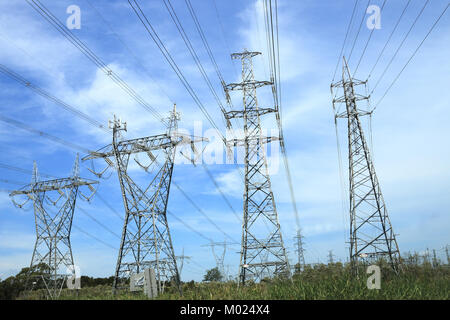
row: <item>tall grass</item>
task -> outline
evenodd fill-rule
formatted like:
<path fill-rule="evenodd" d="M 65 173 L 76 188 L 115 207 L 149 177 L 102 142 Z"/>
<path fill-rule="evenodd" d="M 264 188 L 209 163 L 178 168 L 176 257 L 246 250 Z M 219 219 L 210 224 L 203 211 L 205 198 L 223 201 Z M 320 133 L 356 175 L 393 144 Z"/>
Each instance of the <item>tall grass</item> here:
<path fill-rule="evenodd" d="M 237 282 L 219 282 L 203 283 L 193 282 L 183 283 L 183 296 L 179 295 L 175 288 L 170 288 L 156 299 L 220 300 L 238 299 L 243 300 L 265 300 L 269 299 L 280 300 L 340 299 L 350 300 L 355 299 L 449 299 L 450 285 L 450 271 L 448 266 L 414 265 L 405 265 L 402 271 L 397 275 L 383 265 L 381 271 L 381 289 L 368 290 L 366 283 L 368 275 L 363 271 L 359 277 L 354 277 L 347 266 L 337 263 L 326 265 L 318 265 L 314 267 L 308 267 L 300 273 L 294 275 L 292 280 L 267 279 L 259 283 L 238 287 Z M 77 296 L 74 291 L 63 290 L 60 299 L 147 299 L 142 293 L 120 292 L 117 296 L 112 295 L 111 286 L 99 286 L 82 288 Z M 28 299 L 37 299 L 42 298 L 42 293 L 34 292 Z"/>

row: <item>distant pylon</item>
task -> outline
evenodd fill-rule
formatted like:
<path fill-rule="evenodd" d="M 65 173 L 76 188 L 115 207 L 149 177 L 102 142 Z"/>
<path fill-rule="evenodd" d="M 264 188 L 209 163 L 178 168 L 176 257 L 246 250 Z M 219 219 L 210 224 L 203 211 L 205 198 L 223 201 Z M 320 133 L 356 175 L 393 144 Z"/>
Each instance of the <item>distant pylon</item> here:
<path fill-rule="evenodd" d="M 256 93 L 256 89 L 263 86 L 273 84 L 268 81 L 255 81 L 253 70 L 252 58 L 261 53 L 245 51 L 241 53 L 232 53 L 232 59 L 240 59 L 242 64 L 242 82 L 229 84 L 224 87 L 228 98 L 228 90 L 243 90 L 243 110 L 233 110 L 223 113 L 227 122 L 233 118 L 244 119 L 244 138 L 237 138 L 226 142 L 229 147 L 243 146 L 245 150 L 245 184 L 243 217 L 242 244 L 240 263 L 240 283 L 244 285 L 247 280 L 258 281 L 267 275 L 274 276 L 291 277 L 289 264 L 283 241 L 268 170 L 264 144 L 279 139 L 274 137 L 263 137 L 261 127 L 260 116 L 269 113 L 275 112 L 275 108 L 259 108 Z M 265 223 L 268 229 L 264 228 Z"/>
<path fill-rule="evenodd" d="M 21 208 L 29 201 L 33 201 L 36 230 L 36 240 L 27 277 L 27 289 L 46 289 L 49 298 L 54 299 L 58 298 L 69 272 L 74 272 L 75 270 L 70 239 L 71 229 L 78 194 L 89 201 L 95 191 L 92 185 L 99 182 L 80 178 L 79 173 L 79 161 L 78 153 L 76 159 L 71 177 L 44 181 L 39 181 L 39 178 L 36 161 L 33 166 L 32 183 L 10 194 L 14 204 Z M 81 192 L 80 187 L 88 187 L 92 195 L 86 196 Z M 27 196 L 20 204 L 14 198 Z M 55 206 L 58 210 L 49 210 L 48 206 Z M 30 288 L 30 280 L 32 284 Z"/>
<path fill-rule="evenodd" d="M 110 122 L 110 127 L 113 131 L 113 143 L 84 157 L 82 161 L 103 158 L 109 166 L 99 175 L 103 175 L 107 168 L 112 166 L 116 168 L 122 193 L 125 212 L 125 218 L 116 268 L 113 288 L 113 292 L 127 287 L 127 282 L 132 274 L 137 274 L 150 267 L 155 271 L 158 292 L 163 293 L 166 283 L 174 282 L 181 295 L 181 287 L 180 278 L 166 215 L 170 188 L 177 146 L 190 143 L 192 148 L 196 141 L 203 141 L 203 138 L 196 140 L 178 133 L 177 122 L 180 118 L 175 106 L 170 114 L 168 127 L 166 133 L 152 136 L 128 140 L 121 140 L 120 131 L 126 131 L 126 123 L 116 119 Z M 128 171 L 130 156 L 135 154 L 135 162 L 150 175 L 149 182 L 139 186 L 130 175 Z M 143 154 L 148 157 L 149 163 L 146 165 L 138 159 L 138 154 Z M 161 164 L 156 158 L 162 158 Z"/>
<path fill-rule="evenodd" d="M 212 242 L 212 241 L 208 244 L 202 246 L 206 247 L 206 246 L 210 247 L 214 258 L 216 262 L 216 265 L 223 278 L 222 280 L 226 280 L 228 279 L 228 275 L 225 270 L 224 261 L 226 253 L 227 247 L 231 245 L 237 244 L 239 243 L 227 242 L 228 241 L 220 242 Z M 222 253 L 221 254 L 217 254 L 215 250 L 215 247 L 223 247 Z"/>
<path fill-rule="evenodd" d="M 343 88 L 343 96 L 333 99 L 333 109 L 335 113 L 335 121 L 339 118 L 347 118 L 348 131 L 350 206 L 350 262 L 356 273 L 359 260 L 370 263 L 382 257 L 386 258 L 394 270 L 398 270 L 400 262 L 400 254 L 395 236 L 381 191 L 370 153 L 364 134 L 360 117 L 371 114 L 371 111 L 365 111 L 357 108 L 357 101 L 368 100 L 368 96 L 357 94 L 354 87 L 361 85 L 366 85 L 366 81 L 357 80 L 352 77 L 344 56 L 343 63 L 342 80 L 331 85 L 332 95 L 335 88 Z M 338 103 L 345 105 L 345 111 L 340 111 L 337 107 Z"/>
<path fill-rule="evenodd" d="M 334 259 L 333 250 L 329 250 L 328 261 L 329 264 L 333 264 L 334 263 Z"/>
<path fill-rule="evenodd" d="M 303 238 L 304 238 L 302 234 L 301 235 L 301 230 L 299 230 L 298 229 L 297 234 L 294 238 L 294 241 L 295 239 L 294 245 L 296 249 L 297 255 L 298 271 L 303 271 L 305 267 L 304 249 Z"/>

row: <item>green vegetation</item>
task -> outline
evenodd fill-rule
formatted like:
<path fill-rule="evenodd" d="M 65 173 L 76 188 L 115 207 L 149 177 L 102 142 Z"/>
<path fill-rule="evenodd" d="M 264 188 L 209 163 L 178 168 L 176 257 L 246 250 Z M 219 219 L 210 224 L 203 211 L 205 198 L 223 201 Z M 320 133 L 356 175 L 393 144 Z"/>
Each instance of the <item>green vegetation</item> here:
<path fill-rule="evenodd" d="M 183 283 L 183 297 L 179 296 L 175 288 L 169 285 L 165 293 L 157 299 L 238 299 L 247 300 L 270 299 L 297 300 L 320 299 L 441 299 L 445 300 L 449 299 L 450 285 L 450 268 L 446 265 L 433 265 L 429 263 L 418 264 L 405 261 L 402 272 L 398 275 L 394 274 L 387 265 L 381 263 L 381 290 L 367 290 L 366 282 L 369 275 L 365 275 L 365 270 L 361 270 L 359 279 L 352 277 L 349 266 L 338 263 L 325 265 L 323 264 L 305 268 L 302 272 L 294 274 L 293 281 L 278 279 L 265 279 L 260 283 L 238 288 L 237 282 L 220 282 L 214 281 L 198 283 L 194 281 Z M 82 288 L 77 294 L 74 290 L 63 289 L 60 299 L 87 299 L 91 300 L 110 299 L 146 299 L 143 293 L 122 292 L 113 297 L 111 288 L 112 278 L 102 279 L 85 278 L 82 282 Z M 15 278 L 23 278 L 23 272 L 17 276 L 9 278 L 0 284 L 0 295 L 4 288 L 14 288 L 15 298 L 22 299 L 45 299 L 45 291 L 41 289 L 17 297 L 17 288 L 11 280 L 15 280 L 16 285 L 22 281 Z M 13 286 L 3 286 L 3 283 L 7 283 Z M 1 295 L 2 300 L 9 298 Z M 209 271 L 210 275 L 217 274 Z"/>
<path fill-rule="evenodd" d="M 203 281 L 209 282 L 216 281 L 222 281 L 223 277 L 218 268 L 216 266 L 215 268 L 208 270 L 204 277 Z"/>

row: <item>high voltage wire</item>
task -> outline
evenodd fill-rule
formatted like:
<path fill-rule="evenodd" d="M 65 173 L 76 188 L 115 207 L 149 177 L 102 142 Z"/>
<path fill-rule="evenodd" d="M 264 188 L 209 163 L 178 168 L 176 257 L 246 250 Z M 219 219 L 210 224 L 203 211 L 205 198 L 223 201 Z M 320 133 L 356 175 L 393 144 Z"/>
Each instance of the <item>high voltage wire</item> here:
<path fill-rule="evenodd" d="M 97 241 L 112 249 L 117 250 L 118 250 L 117 248 L 112 246 L 104 241 L 95 236 L 91 234 L 74 224 L 72 224 L 72 227 L 80 232 Z"/>
<path fill-rule="evenodd" d="M 69 148 L 75 149 L 81 151 L 85 153 L 89 153 L 92 152 L 88 149 L 76 144 L 60 138 L 42 131 L 35 129 L 32 127 L 19 121 L 0 115 L 0 121 L 1 121 L 30 132 L 46 138 Z"/>
<path fill-rule="evenodd" d="M 213 0 L 213 3 L 215 11 L 219 26 L 220 26 L 221 34 L 229 54 L 233 53 L 232 52 L 232 51 L 226 38 L 225 33 L 224 27 L 222 21 L 220 17 L 220 14 L 215 0 Z M 236 70 L 235 61 L 233 60 L 231 60 L 232 65 L 235 75 L 237 75 L 238 74 Z"/>
<path fill-rule="evenodd" d="M 354 48 L 360 33 L 364 20 L 366 11 L 369 6 L 370 2 L 370 0 L 368 0 L 367 3 L 367 4 L 363 13 L 360 24 L 358 30 L 358 31 L 353 42 L 352 48 L 349 55 L 348 60 L 349 61 L 350 61 Z"/>
<path fill-rule="evenodd" d="M 171 212 L 172 211 L 167 210 L 167 213 L 177 220 L 179 222 L 185 226 L 185 227 L 191 231 L 204 239 L 205 239 L 212 242 L 213 240 L 210 238 L 201 233 L 197 230 L 193 228 L 188 224 L 181 219 L 179 218 Z"/>
<path fill-rule="evenodd" d="M 199 99 L 195 92 L 190 85 L 167 49 L 161 40 L 150 22 L 140 7 L 136 0 L 127 0 L 132 8 L 150 36 L 162 53 L 164 57 L 176 74 L 201 111 L 205 116 L 210 123 L 217 131 L 221 136 L 223 140 L 225 139 L 212 118 L 208 112 Z"/>
<path fill-rule="evenodd" d="M 420 48 L 431 33 L 440 20 L 447 10 L 450 5 L 450 4 L 448 4 L 434 23 L 424 38 L 407 61 L 403 67 L 391 83 L 381 98 L 377 103 L 372 111 L 375 110 L 387 94 L 398 79 L 408 65 L 414 57 Z"/>
<path fill-rule="evenodd" d="M 396 50 L 394 54 L 382 73 L 375 85 L 373 89 L 371 90 L 370 95 L 371 95 L 378 86 L 380 82 L 383 78 L 389 68 L 408 37 L 420 17 L 425 9 L 429 2 L 429 0 L 427 0 L 415 19 L 408 31 L 405 35 L 400 44 Z"/>
<path fill-rule="evenodd" d="M 341 59 L 345 46 L 349 33 L 353 20 L 355 12 L 356 12 L 357 5 L 359 0 L 355 0 L 355 2 L 350 20 L 350 21 L 347 28 L 346 34 L 344 40 L 338 59 L 333 76 L 332 82 L 334 81 L 338 68 L 340 62 L 342 58 Z"/>
<path fill-rule="evenodd" d="M 208 76 L 205 71 L 201 62 L 194 48 L 179 19 L 170 1 L 171 0 L 162 0 L 170 16 L 182 38 L 185 44 L 200 72 L 209 89 L 214 97 L 220 109 L 223 113 L 226 112 Z"/>
<path fill-rule="evenodd" d="M 217 75 L 221 82 L 222 86 L 225 86 L 225 82 L 219 67 L 215 59 L 211 49 L 205 36 L 202 28 L 200 24 L 194 9 L 191 4 L 190 0 L 185 0 L 185 2 L 188 8 L 190 14 L 195 24 L 197 30 L 200 35 L 201 39 L 210 59 L 215 69 Z"/>
<path fill-rule="evenodd" d="M 369 73 L 369 75 L 367 78 L 368 80 L 378 63 L 386 48 L 390 41 L 398 26 L 411 1 L 412 0 L 408 0 L 408 1 L 405 6 L 395 25 L 386 42 L 377 59 L 375 63 Z"/>
<path fill-rule="evenodd" d="M 167 126 L 166 122 L 156 109 L 150 105 L 140 96 L 121 78 L 110 68 L 83 42 L 79 39 L 61 22 L 38 0 L 26 0 L 31 7 L 33 8 L 55 28 L 59 32 L 77 48 L 102 71 L 108 76 L 122 89 L 144 108 L 146 110 L 155 116 L 160 121 Z"/>
<path fill-rule="evenodd" d="M 82 112 L 77 108 L 72 106 L 65 102 L 59 99 L 48 92 L 33 84 L 29 81 L 5 66 L 0 63 L 0 71 L 6 75 L 10 78 L 18 82 L 31 90 L 36 93 L 49 100 L 54 102 L 59 106 L 70 112 L 79 118 L 86 121 L 91 125 L 100 129 L 104 131 L 109 132 L 109 130 L 102 125 L 102 124 L 86 114 Z"/>
<path fill-rule="evenodd" d="M 353 74 L 354 77 L 356 73 L 364 56 L 367 49 L 369 43 L 375 30 L 373 27 L 368 38 L 366 42 L 365 46 L 361 55 L 358 61 L 357 65 Z M 381 14 L 387 1 L 388 0 L 384 0 L 384 1 L 380 10 L 380 14 Z"/>
<path fill-rule="evenodd" d="M 237 241 L 230 236 L 224 231 L 213 221 L 208 216 L 195 202 L 191 199 L 179 185 L 172 181 L 172 182 L 177 188 L 185 197 L 191 204 L 194 208 L 195 208 L 207 219 L 209 223 L 215 227 L 218 231 L 222 233 L 227 237 L 234 242 L 236 242 Z"/>
<path fill-rule="evenodd" d="M 216 100 L 222 112 L 225 113 L 226 111 L 212 85 L 210 80 L 203 67 L 188 36 L 185 31 L 170 1 L 171 0 L 163 0 L 164 4 L 184 41 L 205 81 Z M 224 87 L 225 82 L 223 77 L 213 55 L 194 10 L 189 0 L 184 0 L 187 6 L 196 26 L 206 50 L 215 69 L 221 83 Z M 240 222 L 240 219 L 216 181 L 204 163 L 201 163 L 204 169 L 225 201 Z"/>
<path fill-rule="evenodd" d="M 281 114 L 281 86 L 279 43 L 278 10 L 278 2 L 275 0 L 275 34 L 274 32 L 273 13 L 271 0 L 265 0 L 264 3 L 266 32 L 268 48 L 271 73 L 271 81 L 273 81 L 272 90 L 276 111 L 276 118 L 279 130 L 280 147 L 282 152 L 283 160 L 286 172 L 291 201 L 296 221 L 297 229 L 300 229 L 300 225 L 298 211 L 289 163 L 285 144 L 285 140 L 283 132 Z"/>
<path fill-rule="evenodd" d="M 108 28 L 111 32 L 127 51 L 133 58 L 141 69 L 158 87 L 161 91 L 169 100 L 172 104 L 175 104 L 175 102 L 162 87 L 157 80 L 155 80 L 151 74 L 142 62 L 130 48 L 123 40 L 114 30 L 111 26 L 103 16 L 95 7 L 96 6 L 92 5 L 91 0 L 87 0 L 87 1 L 89 5 L 96 13 L 101 19 L 102 21 Z"/>
<path fill-rule="evenodd" d="M 23 173 L 28 174 L 32 174 L 32 170 L 29 170 L 6 164 L 2 163 L 0 163 L 0 168 L 3 168 L 9 170 Z M 57 177 L 52 175 L 39 172 L 39 175 L 42 176 L 49 178 L 57 178 Z"/>
<path fill-rule="evenodd" d="M 133 1 L 135 5 L 133 5 L 132 0 L 129 0 L 128 2 L 151 37 L 152 39 L 160 50 L 164 57 L 178 77 L 199 108 L 213 127 L 216 129 L 217 133 L 221 136 L 222 141 L 226 146 L 226 140 L 216 124 L 206 109 L 189 83 L 186 79 L 168 50 L 167 49 L 143 11 L 140 7 L 137 1 Z M 182 38 L 195 61 L 199 69 L 213 94 L 217 99 L 220 108 L 224 113 L 225 110 L 213 88 L 205 71 L 195 51 L 176 14 L 170 2 L 171 1 L 163 0 L 166 7 Z M 225 199 L 225 196 L 222 191 L 218 188 L 219 191 Z M 212 178 L 213 183 L 218 186 L 217 182 Z"/>
<path fill-rule="evenodd" d="M 11 70 L 4 66 L 0 64 L 0 71 L 27 87 L 31 89 L 35 92 L 48 99 L 56 103 L 77 116 L 89 122 L 90 124 L 100 128 L 109 133 L 109 130 L 100 123 L 94 119 L 83 113 L 76 108 L 57 98 L 51 95 L 51 94 L 32 84 L 30 82 Z M 136 60 L 140 62 L 137 58 L 131 51 L 129 48 L 122 40 L 112 29 L 109 24 L 105 21 L 98 11 L 90 4 L 93 8 L 119 40 Z M 218 188 L 218 190 L 223 197 L 225 197 L 224 193 L 220 189 L 217 183 L 209 173 L 209 177 L 213 180 L 214 185 Z M 225 198 L 228 206 L 230 205 L 228 200 Z M 171 101 L 170 97 L 164 92 Z M 66 144 L 71 142 L 65 142 Z M 206 171 L 208 169 L 204 167 Z M 142 65 L 141 63 L 141 67 L 144 68 Z"/>
<path fill-rule="evenodd" d="M 218 184 L 205 164 L 202 161 L 202 165 L 210 178 L 226 203 L 227 205 L 238 220 L 240 222 L 242 222 L 241 218 L 240 218 L 235 210 L 231 204 L 228 199 L 222 191 Z"/>
<path fill-rule="evenodd" d="M 119 238 L 120 238 L 120 236 L 106 226 L 82 208 L 78 206 L 77 207 L 79 211 L 80 211 L 107 231 Z M 32 173 L 32 171 L 12 166 L 4 165 L 0 165 L 1 167 L 6 168 L 10 170 L 18 171 L 26 173 Z M 13 184 L 20 185 L 24 186 L 29 184 L 29 183 L 0 179 L 0 182 L 8 183 Z M 50 176 L 55 178 L 57 177 L 55 176 Z"/>
<path fill-rule="evenodd" d="M 39 134 L 41 136 L 63 145 L 73 149 L 79 150 L 88 153 L 93 152 L 74 144 L 52 135 L 50 135 L 44 132 L 37 130 L 11 119 L 8 119 L 8 124 L 10 120 L 13 124 L 16 123 L 20 127 L 24 126 L 27 130 L 33 133 Z M 216 225 L 203 211 L 186 193 L 179 185 L 174 182 L 172 182 L 180 191 L 183 195 L 202 215 L 213 225 L 221 232 L 232 240 L 236 241 L 232 238 L 225 232 Z M 0 120 L 5 121 L 3 116 L 0 115 Z"/>
<path fill-rule="evenodd" d="M 194 229 L 181 219 L 167 209 L 167 213 L 181 223 L 187 228 L 209 242 L 213 242 L 213 240 L 200 232 Z M 103 228 L 115 236 L 121 238 L 117 234 L 104 225 L 99 221 L 89 214 L 84 210 L 78 206 L 77 208 L 90 218 L 93 220 Z M 0 167 L 3 168 L 14 171 L 30 174 L 32 173 L 32 171 L 14 166 L 9 165 L 0 163 Z M 118 217 L 122 220 L 124 220 L 124 218 L 120 216 L 110 204 L 98 194 L 96 194 L 96 198 L 99 198 L 111 211 L 115 212 Z M 58 178 L 57 176 L 48 174 L 44 174 L 39 171 L 39 175 L 48 177 L 53 178 Z M 18 182 L 14 181 L 14 184 L 26 185 L 27 183 Z M 1 179 L 0 178 L 0 182 L 6 182 L 7 180 Z M 1 191 L 5 191 L 9 192 L 12 190 L 4 190 L 0 189 Z M 8 182 L 13 182 L 9 180 L 8 180 Z M 96 239 L 101 242 L 103 241 Z M 115 250 L 116 248 L 111 247 Z M 92 235 L 88 235 L 92 237 Z"/>
<path fill-rule="evenodd" d="M 83 213 L 83 214 L 87 216 L 92 220 L 95 222 L 105 230 L 107 231 L 119 239 L 121 238 L 120 235 L 119 235 L 110 229 L 101 222 L 86 211 L 82 208 L 78 206 L 77 205 L 77 209 Z"/>

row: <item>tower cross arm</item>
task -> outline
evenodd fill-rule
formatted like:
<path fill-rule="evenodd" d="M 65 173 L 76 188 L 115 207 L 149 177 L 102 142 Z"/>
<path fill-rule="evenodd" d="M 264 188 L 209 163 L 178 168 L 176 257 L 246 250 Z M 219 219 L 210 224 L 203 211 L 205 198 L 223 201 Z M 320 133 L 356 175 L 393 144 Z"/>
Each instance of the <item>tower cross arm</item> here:
<path fill-rule="evenodd" d="M 262 81 L 250 80 L 248 81 L 244 81 L 240 83 L 230 83 L 226 85 L 225 84 L 225 89 L 228 90 L 234 91 L 238 90 L 251 89 L 259 88 L 267 85 L 271 85 L 274 83 L 270 81 Z"/>
<path fill-rule="evenodd" d="M 240 146 L 246 146 L 246 142 L 249 143 L 254 143 L 259 140 L 260 143 L 262 144 L 266 143 L 270 143 L 274 141 L 280 141 L 279 137 L 271 136 L 265 136 L 267 137 L 262 136 L 264 137 L 260 137 L 250 138 L 249 137 L 240 139 L 234 138 L 236 139 L 230 139 L 226 141 L 228 147 L 235 146 L 233 147 Z"/>
<path fill-rule="evenodd" d="M 233 110 L 223 113 L 226 118 L 226 119 L 239 118 L 244 118 L 245 116 L 250 117 L 254 117 L 264 115 L 270 113 L 276 112 L 276 109 L 272 108 L 256 108 L 245 111 L 243 110 Z"/>
<path fill-rule="evenodd" d="M 179 144 L 184 143 L 186 139 L 182 135 L 176 134 L 171 135 L 165 134 L 158 135 L 140 138 L 120 141 L 117 145 L 117 148 L 120 154 L 132 154 L 136 153 L 145 152 L 172 147 Z M 115 155 L 115 151 L 112 144 L 111 144 L 97 151 L 91 153 L 83 158 L 82 157 L 82 161 L 95 159 L 100 158 L 107 158 Z"/>
<path fill-rule="evenodd" d="M 249 51 L 245 50 L 244 52 L 234 53 L 231 54 L 231 58 L 234 59 L 250 58 L 255 56 L 258 55 L 262 54 L 261 52 L 251 51 Z"/>
<path fill-rule="evenodd" d="M 40 181 L 36 183 L 30 184 L 19 190 L 14 191 L 10 193 L 10 196 L 21 195 L 44 192 L 61 190 L 64 189 L 68 189 L 81 186 L 88 186 L 94 184 L 98 184 L 98 181 L 88 179 L 78 178 L 60 178 L 62 179 L 57 179 L 45 181 Z"/>

